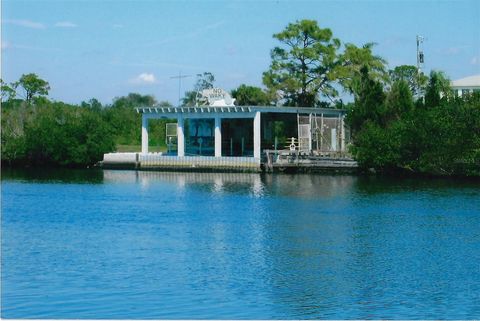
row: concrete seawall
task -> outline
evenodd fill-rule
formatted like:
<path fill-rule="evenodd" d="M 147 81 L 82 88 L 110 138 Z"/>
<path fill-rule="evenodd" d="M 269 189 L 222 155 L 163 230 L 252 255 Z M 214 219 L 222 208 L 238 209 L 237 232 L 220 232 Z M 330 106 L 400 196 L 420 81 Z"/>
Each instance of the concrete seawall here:
<path fill-rule="evenodd" d="M 182 157 L 172 156 L 166 156 L 159 153 L 150 153 L 146 154 L 136 153 L 110 153 L 104 155 L 104 160 L 99 164 L 104 168 L 116 168 L 131 169 L 154 170 L 189 171 L 208 171 L 231 172 L 261 172 L 261 164 L 260 159 L 251 157 L 224 157 L 202 156 L 186 156 Z"/>
<path fill-rule="evenodd" d="M 146 154 L 138 153 L 110 153 L 104 155 L 104 159 L 99 165 L 104 168 L 109 169 L 135 169 L 142 170 L 208 172 L 319 172 L 339 173 L 344 172 L 350 173 L 356 172 L 358 168 L 357 162 L 349 158 L 305 156 L 289 158 L 291 157 L 282 158 L 278 157 L 274 161 L 269 153 L 263 163 L 259 158 L 249 157 L 224 157 L 202 156 L 186 156 L 182 157 L 172 156 L 167 156 L 160 153 L 150 153 Z"/>

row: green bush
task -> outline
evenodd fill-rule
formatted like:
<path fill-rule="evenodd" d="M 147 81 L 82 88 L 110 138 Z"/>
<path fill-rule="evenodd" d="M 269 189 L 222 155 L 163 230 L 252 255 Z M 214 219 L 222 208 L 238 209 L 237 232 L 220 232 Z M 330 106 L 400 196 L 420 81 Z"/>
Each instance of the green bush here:
<path fill-rule="evenodd" d="M 406 83 L 396 82 L 386 94 L 386 100 L 380 93 L 378 86 L 364 74 L 363 87 L 367 92 L 361 92 L 352 107 L 348 119 L 352 127 L 354 141 L 351 150 L 355 158 L 363 168 L 373 168 L 379 171 L 406 171 L 416 173 L 434 175 L 445 175 L 480 176 L 480 92 L 461 98 L 452 96 L 441 73 L 432 72 L 426 92 L 425 103 L 420 98 L 415 105 Z"/>
<path fill-rule="evenodd" d="M 33 105 L 22 104 L 2 110 L 2 161 L 11 164 L 38 165 L 83 166 L 92 165 L 103 158 L 103 154 L 114 150 L 114 138 L 112 128 L 104 119 L 102 110 L 94 110 L 57 102 L 51 102 L 44 100 Z"/>

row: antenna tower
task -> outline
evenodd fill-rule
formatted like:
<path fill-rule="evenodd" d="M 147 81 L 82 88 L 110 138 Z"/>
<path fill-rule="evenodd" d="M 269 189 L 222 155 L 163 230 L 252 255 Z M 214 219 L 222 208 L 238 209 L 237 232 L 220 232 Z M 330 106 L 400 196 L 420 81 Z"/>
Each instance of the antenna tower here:
<path fill-rule="evenodd" d="M 421 74 L 422 72 L 422 68 L 424 64 L 424 60 L 423 45 L 424 37 L 422 36 L 417 35 L 416 38 L 417 58 L 417 70 L 418 74 Z"/>
<path fill-rule="evenodd" d="M 180 71 L 178 76 L 171 76 L 170 79 L 178 79 L 179 83 L 178 94 L 178 104 L 180 107 L 181 103 L 181 81 L 183 78 L 192 77 L 192 75 L 182 75 L 181 71 Z"/>

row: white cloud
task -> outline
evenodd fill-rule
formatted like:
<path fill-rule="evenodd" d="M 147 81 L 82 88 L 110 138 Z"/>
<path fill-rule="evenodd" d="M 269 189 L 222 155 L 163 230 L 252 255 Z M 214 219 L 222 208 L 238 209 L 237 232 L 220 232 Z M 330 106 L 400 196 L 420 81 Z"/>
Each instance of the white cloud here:
<path fill-rule="evenodd" d="M 28 28 L 39 29 L 44 29 L 46 28 L 44 24 L 37 22 L 31 21 L 31 20 L 11 19 L 7 19 L 3 21 L 5 22 L 5 23 L 19 26 Z"/>
<path fill-rule="evenodd" d="M 478 65 L 480 64 L 480 60 L 478 56 L 474 56 L 471 60 L 470 63 L 473 65 Z"/>
<path fill-rule="evenodd" d="M 123 25 L 121 24 L 114 24 L 111 26 L 115 29 L 118 29 L 123 28 Z"/>
<path fill-rule="evenodd" d="M 74 28 L 78 26 L 78 25 L 72 22 L 68 21 L 62 21 L 55 23 L 54 27 L 67 28 Z"/>
<path fill-rule="evenodd" d="M 152 84 L 157 82 L 157 80 L 154 75 L 153 73 L 141 73 L 136 77 L 130 80 L 130 83 L 135 84 Z"/>

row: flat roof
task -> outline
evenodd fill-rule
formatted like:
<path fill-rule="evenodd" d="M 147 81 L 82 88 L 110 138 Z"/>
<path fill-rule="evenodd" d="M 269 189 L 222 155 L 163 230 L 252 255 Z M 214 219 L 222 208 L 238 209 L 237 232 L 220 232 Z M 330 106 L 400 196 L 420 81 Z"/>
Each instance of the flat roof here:
<path fill-rule="evenodd" d="M 137 113 L 150 114 L 166 114 L 189 113 L 234 113 L 243 112 L 252 113 L 258 111 L 262 113 L 287 113 L 310 114 L 315 114 L 334 115 L 336 116 L 346 114 L 346 109 L 321 108 L 307 107 L 287 107 L 283 106 L 279 107 L 273 106 L 203 106 L 194 107 L 196 106 L 188 107 L 167 107 L 153 106 L 151 107 L 139 107 L 135 108 Z"/>

